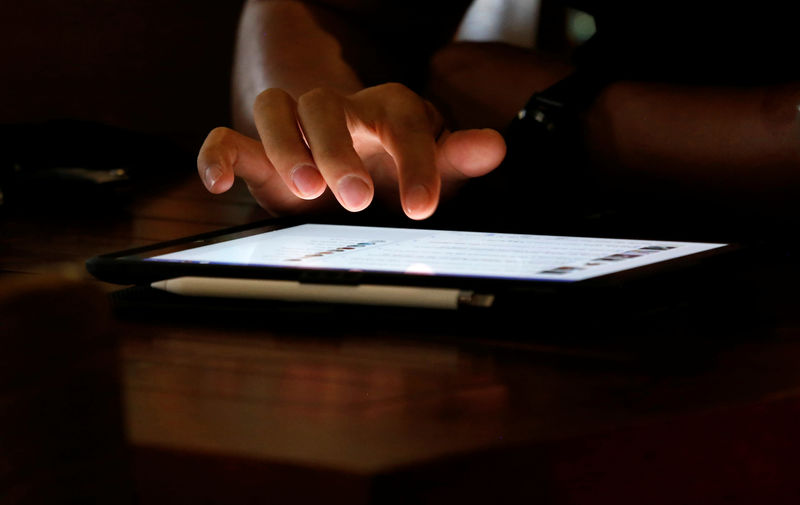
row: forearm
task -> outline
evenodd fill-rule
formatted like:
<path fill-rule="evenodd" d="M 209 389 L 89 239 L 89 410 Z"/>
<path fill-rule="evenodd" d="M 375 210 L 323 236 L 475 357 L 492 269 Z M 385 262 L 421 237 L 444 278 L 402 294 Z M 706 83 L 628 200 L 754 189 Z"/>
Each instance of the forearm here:
<path fill-rule="evenodd" d="M 240 131 L 255 136 L 252 107 L 257 95 L 266 88 L 282 88 L 296 98 L 304 92 L 317 87 L 331 88 L 344 93 L 352 93 L 363 87 L 354 69 L 343 57 L 341 40 L 323 28 L 311 8 L 300 2 L 288 1 L 251 1 L 246 4 L 241 18 L 237 42 L 232 86 L 234 125 Z M 327 19 L 327 23 L 337 23 L 336 19 Z M 340 27 L 343 33 L 347 27 Z"/>
<path fill-rule="evenodd" d="M 742 89 L 726 88 L 681 87 L 664 84 L 621 82 L 608 87 L 587 115 L 586 140 L 595 162 L 604 167 L 627 176 L 636 175 L 663 180 L 726 189 L 743 189 L 759 187 L 773 189 L 788 184 L 800 184 L 800 130 L 797 117 L 800 100 L 800 84 Z"/>

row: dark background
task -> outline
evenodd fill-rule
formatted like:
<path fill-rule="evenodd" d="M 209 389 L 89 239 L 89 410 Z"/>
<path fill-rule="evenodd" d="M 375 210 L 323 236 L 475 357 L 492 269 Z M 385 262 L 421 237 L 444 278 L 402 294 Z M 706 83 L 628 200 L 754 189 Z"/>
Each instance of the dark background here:
<path fill-rule="evenodd" d="M 216 126 L 229 124 L 230 67 L 241 1 L 139 0 L 112 2 L 101 0 L 79 0 L 65 1 L 44 0 L 36 2 L 5 2 L 0 22 L 0 124 L 38 123 L 66 118 L 87 121 L 165 137 L 188 150 L 196 150 L 209 130 Z"/>

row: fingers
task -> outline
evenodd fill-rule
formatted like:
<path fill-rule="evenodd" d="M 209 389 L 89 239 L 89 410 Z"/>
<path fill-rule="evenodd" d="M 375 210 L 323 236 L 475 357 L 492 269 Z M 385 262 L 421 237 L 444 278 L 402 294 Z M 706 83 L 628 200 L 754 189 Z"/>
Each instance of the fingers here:
<path fill-rule="evenodd" d="M 448 184 L 483 175 L 496 168 L 506 155 L 506 147 L 502 136 L 495 129 L 468 130 L 451 133 L 443 129 L 443 118 L 431 104 L 401 85 L 387 84 L 366 90 L 359 95 L 381 94 L 382 114 L 365 113 L 378 127 L 378 133 L 385 148 L 396 162 L 400 196 L 405 214 L 414 219 L 426 219 L 436 210 L 443 182 Z"/>
<path fill-rule="evenodd" d="M 264 154 L 262 147 L 258 142 L 228 128 L 220 127 L 211 131 L 201 147 L 197 161 L 198 173 L 206 187 L 211 193 L 221 193 L 228 190 L 232 186 L 235 176 L 243 177 L 251 186 L 260 186 L 264 184 L 274 170 Z"/>
<path fill-rule="evenodd" d="M 393 102 L 390 108 L 391 120 L 387 122 L 383 134 L 387 152 L 394 158 L 397 168 L 400 196 L 403 209 L 408 217 L 419 220 L 424 219 L 432 215 L 438 204 L 441 185 L 441 179 L 435 163 L 436 142 L 435 137 L 438 128 L 434 123 L 435 119 L 429 113 L 427 104 L 419 100 L 407 101 L 400 99 Z"/>
<path fill-rule="evenodd" d="M 261 143 L 228 128 L 220 127 L 211 131 L 201 147 L 197 162 L 198 173 L 207 189 L 213 193 L 221 193 L 228 190 L 233 184 L 235 176 L 245 180 L 251 193 L 262 208 L 275 215 L 301 211 L 307 207 L 300 204 L 308 203 L 297 198 L 281 180 L 275 169 L 267 158 Z"/>
<path fill-rule="evenodd" d="M 304 199 L 313 199 L 319 197 L 326 188 L 325 181 L 316 166 L 303 138 L 297 123 L 296 103 L 290 95 L 282 90 L 272 88 L 259 94 L 254 105 L 254 119 L 266 155 L 286 186 L 297 196 Z"/>
<path fill-rule="evenodd" d="M 297 116 L 316 165 L 328 186 L 342 206 L 351 211 L 361 211 L 371 203 L 374 192 L 373 182 L 361 159 L 354 149 L 345 106 L 345 99 L 334 92 L 323 89 L 318 89 L 302 95 L 297 102 Z"/>
<path fill-rule="evenodd" d="M 217 128 L 209 134 L 198 155 L 198 171 L 209 191 L 219 194 L 231 187 L 235 176 L 244 178 L 260 205 L 268 210 L 283 209 L 298 210 L 302 201 L 318 199 L 328 187 L 343 208 L 356 212 L 368 207 L 375 193 L 375 179 L 383 189 L 399 187 L 400 200 L 405 214 L 414 219 L 426 219 L 436 210 L 443 184 L 485 174 L 499 165 L 505 154 L 505 144 L 500 134 L 492 130 L 470 130 L 451 133 L 444 130 L 442 117 L 430 103 L 401 84 L 386 84 L 363 90 L 347 98 L 331 90 L 319 89 L 304 94 L 296 101 L 282 89 L 268 89 L 259 95 L 254 105 L 255 122 L 260 138 L 260 142 L 225 128 Z"/>
<path fill-rule="evenodd" d="M 352 97 L 351 104 L 358 116 L 362 118 L 365 124 L 378 139 L 385 150 L 393 160 L 401 204 L 406 215 L 413 219 L 425 219 L 434 212 L 439 200 L 441 181 L 435 162 L 436 136 L 442 131 L 443 119 L 434 106 L 403 85 L 392 83 L 365 89 Z"/>

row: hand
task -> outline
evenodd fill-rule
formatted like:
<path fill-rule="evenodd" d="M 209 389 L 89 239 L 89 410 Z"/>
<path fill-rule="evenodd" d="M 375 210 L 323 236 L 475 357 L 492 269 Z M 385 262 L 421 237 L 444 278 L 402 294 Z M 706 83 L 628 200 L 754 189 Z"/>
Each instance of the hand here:
<path fill-rule="evenodd" d="M 341 206 L 350 211 L 361 211 L 370 204 L 374 196 L 400 202 L 405 213 L 412 219 L 425 219 L 435 211 L 441 194 L 451 192 L 466 179 L 483 175 L 497 167 L 505 156 L 505 144 L 501 135 L 492 129 L 449 132 L 443 128 L 443 120 L 432 104 L 400 84 L 383 84 L 346 96 L 327 89 L 316 89 L 300 96 L 296 102 L 286 91 L 274 88 L 263 91 L 255 100 L 254 117 L 260 142 L 227 128 L 216 128 L 207 137 L 198 155 L 198 173 L 211 193 L 221 193 L 231 188 L 235 175 L 245 180 L 251 193 L 260 205 L 273 214 L 300 213 L 332 202 L 330 198 L 321 198 L 327 187 Z"/>

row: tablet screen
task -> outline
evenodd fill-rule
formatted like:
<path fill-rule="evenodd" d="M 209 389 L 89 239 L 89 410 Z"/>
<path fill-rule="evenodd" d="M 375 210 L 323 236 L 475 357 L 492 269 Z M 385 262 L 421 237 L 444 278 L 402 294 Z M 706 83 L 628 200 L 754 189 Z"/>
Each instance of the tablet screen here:
<path fill-rule="evenodd" d="M 145 258 L 147 261 L 260 266 L 431 275 L 439 275 L 570 282 L 588 279 L 723 247 L 721 243 L 682 242 L 455 231 L 319 224 L 304 224 Z"/>

